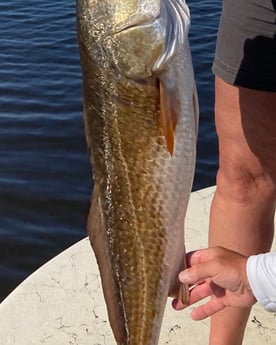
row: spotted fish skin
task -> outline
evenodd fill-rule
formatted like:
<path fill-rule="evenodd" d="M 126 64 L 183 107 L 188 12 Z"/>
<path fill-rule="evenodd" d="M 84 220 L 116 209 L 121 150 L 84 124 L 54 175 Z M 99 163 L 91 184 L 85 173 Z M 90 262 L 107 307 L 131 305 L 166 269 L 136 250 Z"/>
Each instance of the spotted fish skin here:
<path fill-rule="evenodd" d="M 187 298 L 187 286 L 181 288 L 177 282 L 178 272 L 185 267 L 184 221 L 194 174 L 198 118 L 197 99 L 189 43 L 187 38 L 190 20 L 188 6 L 181 0 L 77 0 L 77 24 L 83 80 L 85 133 L 93 172 L 94 187 L 88 221 L 88 232 L 98 263 L 110 322 L 117 344 L 124 345 L 157 345 L 165 306 L 169 291 L 181 291 L 183 299 Z"/>

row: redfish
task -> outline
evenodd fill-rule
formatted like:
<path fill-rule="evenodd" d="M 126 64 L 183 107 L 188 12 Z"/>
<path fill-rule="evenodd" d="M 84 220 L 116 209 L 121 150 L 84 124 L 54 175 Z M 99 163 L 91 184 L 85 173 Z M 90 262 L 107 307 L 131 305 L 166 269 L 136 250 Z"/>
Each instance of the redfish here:
<path fill-rule="evenodd" d="M 83 80 L 85 133 L 93 172 L 94 186 L 88 221 L 88 232 L 98 263 L 110 322 L 117 344 L 124 345 L 157 345 L 165 306 L 168 295 L 179 291 L 179 298 L 186 303 L 188 298 L 188 286 L 180 286 L 177 278 L 179 271 L 185 267 L 184 224 L 185 215 L 193 180 L 195 163 L 198 120 L 198 105 L 188 35 L 190 20 L 189 9 L 183 0 L 77 0 L 77 24 Z"/>

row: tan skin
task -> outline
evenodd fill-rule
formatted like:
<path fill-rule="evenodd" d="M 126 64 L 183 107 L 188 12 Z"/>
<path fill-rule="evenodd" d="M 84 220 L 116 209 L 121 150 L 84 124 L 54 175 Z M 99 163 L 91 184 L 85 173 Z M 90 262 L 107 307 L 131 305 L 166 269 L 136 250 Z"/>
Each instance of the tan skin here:
<path fill-rule="evenodd" d="M 233 250 L 247 256 L 253 254 L 270 251 L 274 230 L 273 221 L 276 197 L 276 161 L 275 157 L 276 137 L 276 93 L 269 93 L 231 86 L 216 77 L 216 103 L 215 107 L 216 125 L 219 138 L 220 162 L 220 167 L 217 179 L 217 190 L 213 201 L 210 218 L 209 241 L 210 246 L 222 246 Z M 250 310 L 250 308 L 227 308 L 212 316 L 209 345 L 241 345 Z"/>
<path fill-rule="evenodd" d="M 274 232 L 273 221 L 276 199 L 276 93 L 259 91 L 233 86 L 216 77 L 215 90 L 216 94 L 215 115 L 216 127 L 219 139 L 220 165 L 217 177 L 217 188 L 212 204 L 210 217 L 209 240 L 209 246 L 221 246 L 232 250 L 246 256 L 270 250 Z M 227 307 L 212 316 L 210 334 L 209 345 L 241 345 L 251 307 L 237 308 Z"/>
<path fill-rule="evenodd" d="M 191 313 L 192 320 L 201 320 L 214 314 L 229 306 L 242 308 L 252 306 L 256 301 L 249 284 L 246 272 L 246 265 L 248 257 L 221 247 L 213 247 L 211 248 L 192 252 L 187 255 L 189 268 L 179 274 L 179 278 L 182 283 L 186 283 L 193 287 L 190 292 L 190 299 L 189 303 L 193 304 L 207 297 L 211 297 L 210 299 L 194 309 Z M 175 300 L 173 304 L 175 309 L 183 309 L 183 305 L 179 301 Z"/>

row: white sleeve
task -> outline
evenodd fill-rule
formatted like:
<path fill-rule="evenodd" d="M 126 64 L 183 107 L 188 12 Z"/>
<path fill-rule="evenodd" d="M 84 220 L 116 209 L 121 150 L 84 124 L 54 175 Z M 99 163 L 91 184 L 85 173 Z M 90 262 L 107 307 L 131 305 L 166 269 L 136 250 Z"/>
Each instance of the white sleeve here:
<path fill-rule="evenodd" d="M 258 302 L 263 306 L 265 310 L 272 312 L 276 312 L 276 252 L 270 252 L 270 253 L 255 255 L 249 257 L 247 263 L 247 275 L 249 283 L 254 295 Z"/>

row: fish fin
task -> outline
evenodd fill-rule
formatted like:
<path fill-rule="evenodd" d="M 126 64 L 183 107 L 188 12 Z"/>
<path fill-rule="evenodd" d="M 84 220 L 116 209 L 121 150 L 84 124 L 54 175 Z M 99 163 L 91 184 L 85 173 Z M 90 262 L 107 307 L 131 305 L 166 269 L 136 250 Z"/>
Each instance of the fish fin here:
<path fill-rule="evenodd" d="M 180 105 L 177 99 L 176 94 L 176 90 L 167 86 L 165 81 L 159 78 L 160 105 L 160 112 L 159 125 L 162 132 L 165 137 L 167 148 L 172 157 L 174 150 L 175 136 L 175 132 L 179 116 L 179 111 Z"/>
<path fill-rule="evenodd" d="M 189 303 L 189 285 L 185 283 L 181 283 L 179 288 L 178 295 L 178 300 L 184 305 L 188 305 Z M 184 251 L 183 261 L 184 265 L 183 269 L 186 269 L 187 267 L 186 256 Z"/>
<path fill-rule="evenodd" d="M 179 290 L 178 297 L 177 299 L 184 305 L 189 305 L 189 288 L 188 284 L 184 283 L 183 282 L 180 286 Z"/>
<path fill-rule="evenodd" d="M 184 270 L 187 266 L 186 261 L 185 249 L 184 248 L 180 250 L 184 253 L 181 255 L 180 262 L 176 265 L 176 269 L 172 277 L 170 286 L 169 291 L 169 296 L 177 298 L 183 305 L 188 305 L 189 303 L 189 288 L 188 284 L 186 284 L 180 283 L 178 276 L 180 271 Z"/>
<path fill-rule="evenodd" d="M 97 185 L 95 185 L 94 188 L 91 205 L 88 217 L 87 228 L 91 244 L 95 254 L 99 268 L 101 277 L 103 292 L 107 307 L 109 319 L 117 344 L 126 344 L 126 332 L 124 324 L 124 315 L 121 304 L 118 300 L 120 300 L 119 288 L 113 274 L 111 257 L 109 253 L 108 242 L 103 216 L 103 213 L 99 196 Z"/>

